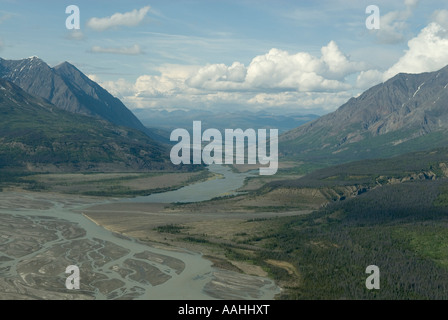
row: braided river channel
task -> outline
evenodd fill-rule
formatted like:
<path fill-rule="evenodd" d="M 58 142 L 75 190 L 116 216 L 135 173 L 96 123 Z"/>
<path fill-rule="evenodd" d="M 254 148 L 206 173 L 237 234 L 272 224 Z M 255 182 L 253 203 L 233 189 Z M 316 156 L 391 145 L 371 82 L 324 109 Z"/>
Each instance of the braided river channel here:
<path fill-rule="evenodd" d="M 149 245 L 128 237 L 108 231 L 83 215 L 82 210 L 94 205 L 117 202 L 188 202 L 203 201 L 225 194 L 230 194 L 243 185 L 245 178 L 253 173 L 238 174 L 223 166 L 215 166 L 208 169 L 213 172 L 219 174 L 220 178 L 190 185 L 177 190 L 133 199 L 107 200 L 100 200 L 93 198 L 44 193 L 0 192 L 0 299 L 162 299 L 166 300 L 181 299 L 272 299 L 280 290 L 271 279 L 247 275 L 215 268 L 199 253 L 180 248 L 168 248 Z M 80 290 L 70 290 L 66 288 L 66 267 L 72 265 L 77 266 L 80 271 Z"/>

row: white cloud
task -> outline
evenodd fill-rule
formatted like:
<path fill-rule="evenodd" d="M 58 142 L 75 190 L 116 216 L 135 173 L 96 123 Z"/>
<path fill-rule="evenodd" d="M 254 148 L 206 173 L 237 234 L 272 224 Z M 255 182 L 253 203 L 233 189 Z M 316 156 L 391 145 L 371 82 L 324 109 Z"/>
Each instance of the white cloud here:
<path fill-rule="evenodd" d="M 408 41 L 408 48 L 404 52 L 397 62 L 384 72 L 375 69 L 362 71 L 358 75 L 356 81 L 356 87 L 360 89 L 367 89 L 372 86 L 389 79 L 399 73 L 419 73 L 436 71 L 448 65 L 448 10 L 436 10 L 432 16 L 432 21 L 426 27 L 422 29 L 418 35 Z M 417 1 L 406 1 L 411 5 L 415 6 Z"/>
<path fill-rule="evenodd" d="M 432 21 L 437 23 L 445 29 L 448 29 L 448 10 L 436 10 L 432 15 Z"/>
<path fill-rule="evenodd" d="M 101 18 L 97 18 L 95 17 L 88 20 L 87 26 L 97 31 L 103 31 L 112 28 L 116 27 L 125 26 L 129 27 L 136 26 L 141 23 L 149 11 L 151 6 L 145 6 L 139 10 L 135 9 L 133 11 L 124 13 L 116 13 L 109 17 Z"/>
<path fill-rule="evenodd" d="M 201 66 L 164 65 L 158 69 L 159 75 L 142 75 L 133 83 L 121 80 L 101 84 L 114 95 L 120 97 L 130 108 L 199 109 L 218 108 L 235 109 L 248 108 L 255 110 L 263 108 L 292 109 L 321 113 L 331 111 L 348 100 L 353 94 L 350 90 L 354 89 L 345 77 L 356 74 L 365 69 L 365 64 L 353 61 L 339 49 L 335 42 L 332 41 L 322 48 L 320 55 L 314 55 L 307 52 L 290 53 L 286 51 L 274 48 L 265 54 L 254 57 L 248 65 L 238 62 L 230 64 L 212 64 Z"/>
<path fill-rule="evenodd" d="M 285 51 L 273 48 L 265 55 L 255 57 L 250 64 L 248 68 L 246 80 L 249 85 L 254 88 L 258 88 L 262 90 L 270 89 L 287 90 L 300 90 L 305 91 L 310 86 L 318 86 L 318 83 L 324 80 L 319 74 L 322 70 L 322 66 L 318 58 L 313 56 L 308 53 L 302 52 L 292 55 Z"/>
<path fill-rule="evenodd" d="M 383 72 L 381 72 L 377 70 L 368 70 L 366 71 L 361 71 L 356 80 L 356 87 L 364 90 L 369 88 L 382 82 L 383 80 Z"/>
<path fill-rule="evenodd" d="M 145 75 L 138 77 L 135 83 L 135 89 L 137 96 L 144 97 L 142 96 L 158 97 L 167 96 L 175 94 L 178 92 L 182 92 L 181 87 L 183 87 L 183 82 L 177 82 L 176 79 L 171 78 L 164 76 L 160 76 Z"/>
<path fill-rule="evenodd" d="M 65 37 L 66 39 L 71 40 L 75 40 L 77 41 L 84 40 L 85 37 L 84 36 L 83 32 L 82 32 L 78 30 L 72 30 L 74 31 L 69 31 Z"/>
<path fill-rule="evenodd" d="M 126 98 L 134 103 L 145 99 L 177 97 L 183 95 L 188 96 L 199 93 L 197 92 L 199 91 L 186 85 L 186 80 L 198 71 L 199 67 L 194 66 L 172 65 L 168 64 L 161 66 L 158 70 L 161 75 L 143 75 L 138 77 L 135 82 L 132 83 L 122 79 L 114 81 L 101 82 L 101 85 L 115 96 L 125 96 Z"/>
<path fill-rule="evenodd" d="M 403 12 L 394 11 L 386 14 L 381 18 L 381 25 L 380 29 L 377 33 L 377 38 L 380 43 L 391 44 L 402 42 L 405 38 L 403 31 L 407 28 L 408 24 L 405 22 L 406 18 L 403 19 Z"/>
<path fill-rule="evenodd" d="M 101 82 L 100 81 L 100 79 L 97 75 L 93 74 L 88 74 L 87 77 L 91 80 L 97 83 Z"/>
<path fill-rule="evenodd" d="M 348 57 L 340 51 L 337 45 L 334 41 L 330 41 L 330 43 L 326 46 L 321 49 L 322 56 L 321 60 L 325 63 L 326 68 L 328 69 L 326 73 L 328 76 L 335 77 L 338 79 L 342 79 L 347 75 L 365 69 L 365 63 L 354 62 L 350 61 Z"/>
<path fill-rule="evenodd" d="M 187 85 L 187 80 L 198 71 L 198 67 L 192 66 L 170 65 L 166 65 L 158 69 L 161 75 L 143 75 L 138 77 L 134 85 L 134 91 L 136 96 L 141 97 L 171 97 L 180 94 L 195 94 L 199 91 Z"/>
<path fill-rule="evenodd" d="M 407 42 L 407 50 L 403 52 L 401 58 L 390 59 L 387 67 L 373 67 L 364 62 L 356 61 L 340 49 L 335 41 L 330 41 L 315 52 L 292 52 L 275 47 L 246 61 L 236 61 L 232 63 L 222 63 L 194 65 L 182 65 L 166 64 L 158 68 L 156 73 L 142 74 L 133 81 L 121 79 L 99 83 L 131 108 L 182 109 L 217 109 L 234 110 L 249 109 L 291 110 L 322 114 L 332 111 L 347 101 L 351 97 L 401 72 L 417 73 L 437 70 L 448 64 L 448 10 L 437 10 L 432 16 L 432 22 Z M 414 0 L 402 0 L 402 10 L 386 13 L 382 18 L 381 23 L 383 42 L 400 42 L 408 36 L 408 20 L 412 15 L 418 2 Z M 135 47 L 105 48 L 101 47 L 91 49 L 96 52 L 137 54 L 142 49 Z M 176 37 L 170 40 L 164 33 L 160 38 L 178 43 L 192 40 Z M 384 61 L 382 46 L 377 46 L 378 57 Z M 92 74 L 91 79 L 98 82 L 99 78 Z M 202 45 L 203 39 L 194 39 Z M 188 63 L 197 63 L 197 60 L 189 60 Z"/>
<path fill-rule="evenodd" d="M 344 90 L 350 87 L 342 81 L 346 76 L 364 69 L 364 64 L 350 61 L 348 57 L 341 52 L 335 42 L 332 41 L 321 49 L 322 57 L 317 57 L 305 52 L 291 54 L 286 51 L 274 48 L 264 55 L 256 56 L 246 68 L 241 62 L 235 62 L 230 66 L 219 64 L 208 65 L 200 68 L 196 74 L 188 79 L 186 83 L 190 86 L 198 89 L 228 91 L 264 91 L 268 90 L 277 91 L 297 91 L 301 92 L 314 91 L 325 91 Z"/>
<path fill-rule="evenodd" d="M 390 68 L 386 71 L 382 79 L 386 80 L 401 72 L 408 73 L 417 73 L 435 71 L 442 68 L 448 64 L 448 31 L 436 22 L 432 22 L 426 27 L 414 38 L 408 41 L 408 49 L 402 57 Z"/>
<path fill-rule="evenodd" d="M 268 53 L 254 57 L 247 66 L 240 62 L 235 62 L 230 65 L 222 64 L 212 64 L 201 66 L 164 65 L 158 69 L 159 75 L 140 75 L 133 84 L 122 79 L 114 82 L 100 83 L 113 94 L 120 97 L 132 108 L 144 108 L 153 107 L 174 108 L 178 107 L 187 108 L 249 108 L 254 109 L 268 107 L 299 108 L 307 111 L 314 109 L 320 112 L 333 110 L 352 96 L 348 91 L 353 87 L 344 79 L 349 75 L 359 73 L 364 67 L 364 63 L 353 62 L 342 52 L 333 41 L 322 48 L 320 57 L 304 52 L 291 54 L 286 51 L 278 49 L 271 49 Z"/>
<path fill-rule="evenodd" d="M 238 109 L 247 108 L 254 110 L 262 108 L 294 109 L 318 113 L 325 113 L 335 109 L 361 90 L 365 90 L 401 72 L 418 73 L 438 70 L 448 64 L 448 31 L 439 22 L 445 22 L 446 9 L 433 13 L 433 22 L 421 30 L 419 34 L 408 41 L 408 48 L 399 60 L 387 70 L 368 69 L 366 63 L 353 61 L 338 48 L 337 44 L 333 41 L 322 47 L 319 54 L 304 52 L 290 53 L 284 50 L 274 48 L 265 54 L 256 56 L 246 65 L 237 61 L 229 65 L 225 64 L 193 65 L 164 65 L 158 69 L 159 75 L 142 75 L 132 83 L 121 79 L 114 82 L 100 83 L 108 90 L 120 98 L 132 108 L 163 108 L 172 109 L 181 108 L 185 109 L 214 108 Z M 409 6 L 415 5 L 416 1 L 406 1 Z"/>
<path fill-rule="evenodd" d="M 247 103 L 253 107 L 261 106 L 262 108 L 279 107 L 288 107 L 303 110 L 313 110 L 314 113 L 316 110 L 328 112 L 333 110 L 347 101 L 352 95 L 346 92 L 334 93 L 310 93 L 288 92 L 282 92 L 280 93 L 261 93 L 257 94 L 248 100 Z"/>
<path fill-rule="evenodd" d="M 405 4 L 408 8 L 412 8 L 416 7 L 419 1 L 420 0 L 405 0 L 404 2 Z"/>
<path fill-rule="evenodd" d="M 98 46 L 94 46 L 91 48 L 91 52 L 94 53 L 107 53 L 111 54 L 132 55 L 138 55 L 143 53 L 139 45 L 136 44 L 130 47 L 113 47 L 107 48 Z"/>
<path fill-rule="evenodd" d="M 405 34 L 409 26 L 407 21 L 412 15 L 414 10 L 418 3 L 418 0 L 404 0 L 405 9 L 401 11 L 392 11 L 380 16 L 380 29 L 373 31 L 376 35 L 377 39 L 380 43 L 388 44 L 392 44 L 399 43 L 405 40 Z"/>
<path fill-rule="evenodd" d="M 231 66 L 227 66 L 224 64 L 214 64 L 205 66 L 201 68 L 193 75 L 186 80 L 186 84 L 191 87 L 200 89 L 224 91 L 228 90 L 232 91 L 245 90 L 249 87 L 244 83 L 247 73 L 247 68 L 239 62 L 234 62 Z"/>
<path fill-rule="evenodd" d="M 111 81 L 99 82 L 100 80 L 98 76 L 93 75 L 91 79 L 92 80 L 98 83 L 105 89 L 114 96 L 115 96 L 121 99 L 125 99 L 127 97 L 133 96 L 136 94 L 135 89 L 135 85 L 121 78 L 115 81 Z"/>

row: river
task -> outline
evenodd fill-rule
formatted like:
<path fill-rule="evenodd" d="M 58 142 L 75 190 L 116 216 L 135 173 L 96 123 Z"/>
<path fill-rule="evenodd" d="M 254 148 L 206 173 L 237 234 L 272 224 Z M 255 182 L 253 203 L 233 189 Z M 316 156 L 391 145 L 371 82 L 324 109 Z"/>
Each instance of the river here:
<path fill-rule="evenodd" d="M 211 262 L 202 258 L 201 254 L 182 250 L 167 250 L 148 246 L 132 239 L 118 236 L 91 221 L 78 212 L 96 203 L 55 199 L 51 195 L 25 194 L 14 192 L 1 192 L 0 197 L 0 219 L 3 219 L 0 236 L 0 276 L 0 296 L 3 286 L 10 290 L 11 281 L 21 288 L 34 285 L 37 281 L 47 285 L 42 289 L 46 297 L 53 297 L 47 292 L 56 285 L 61 285 L 66 277 L 65 268 L 68 264 L 80 265 L 82 280 L 84 272 L 89 274 L 90 283 L 81 282 L 95 299 L 125 298 L 142 299 L 212 299 L 221 297 L 212 295 L 204 288 L 216 281 L 216 269 L 212 267 Z M 222 178 L 196 183 L 174 191 L 119 201 L 144 202 L 185 202 L 202 201 L 226 194 L 234 193 L 252 173 L 238 174 L 223 166 L 211 166 L 210 171 L 219 174 Z M 254 277 L 232 273 L 228 278 L 237 280 L 229 286 L 241 285 L 240 293 L 234 291 L 226 295 L 241 299 L 272 299 L 279 289 L 271 279 Z M 139 274 L 152 274 L 152 284 Z M 244 283 L 247 283 L 247 291 L 253 294 L 244 294 Z M 32 250 L 27 247 L 31 244 L 40 243 Z M 24 203 L 24 208 L 17 209 L 17 203 Z"/>
<path fill-rule="evenodd" d="M 234 173 L 229 167 L 220 165 L 213 164 L 208 166 L 208 170 L 213 173 L 218 175 L 221 178 L 216 178 L 202 182 L 189 185 L 173 191 L 152 194 L 148 196 L 141 196 L 129 199 L 121 200 L 127 202 L 145 202 L 166 203 L 181 202 L 179 203 L 192 202 L 197 202 L 209 200 L 216 197 L 235 194 L 237 189 L 243 186 L 246 178 L 254 175 L 259 170 L 254 170 L 244 173 Z"/>

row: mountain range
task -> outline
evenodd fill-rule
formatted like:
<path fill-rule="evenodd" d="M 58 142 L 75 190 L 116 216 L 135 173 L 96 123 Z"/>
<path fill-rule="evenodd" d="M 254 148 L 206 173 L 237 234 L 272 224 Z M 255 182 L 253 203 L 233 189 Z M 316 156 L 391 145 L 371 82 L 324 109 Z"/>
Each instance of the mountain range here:
<path fill-rule="evenodd" d="M 13 160 L 7 153 L 16 154 L 12 163 L 30 166 L 33 161 L 41 164 L 41 158 L 35 158 L 38 149 L 55 153 L 62 152 L 63 146 L 75 146 L 64 155 L 70 168 L 78 161 L 84 169 L 96 161 L 88 155 L 98 151 L 102 162 L 110 164 L 116 160 L 127 168 L 152 167 L 165 167 L 167 163 L 168 148 L 159 142 L 168 140 L 165 134 L 154 128 L 171 129 L 178 127 L 190 128 L 192 120 L 204 120 L 204 127 L 242 127 L 268 128 L 281 126 L 284 131 L 294 126 L 298 127 L 281 134 L 279 149 L 281 159 L 312 163 L 316 168 L 356 160 L 388 157 L 410 152 L 445 146 L 448 142 L 448 66 L 437 71 L 418 74 L 401 73 L 387 81 L 373 87 L 356 97 L 352 98 L 335 111 L 319 118 L 313 115 L 272 115 L 265 113 L 247 113 L 235 114 L 222 112 L 217 116 L 204 111 L 180 111 L 155 113 L 154 118 L 146 113 L 142 115 L 145 123 L 155 127 L 149 129 L 120 101 L 69 63 L 65 62 L 52 68 L 38 57 L 19 60 L 5 60 L 0 58 L 0 72 L 2 101 L 0 105 L 3 116 L 0 140 L 2 151 L 2 165 L 8 165 L 6 159 Z M 25 151 L 27 161 L 20 161 L 16 156 L 20 150 Z M 112 155 L 114 137 L 118 139 L 115 156 Z M 45 163 L 50 164 L 50 158 L 61 164 L 56 158 L 50 157 Z M 67 144 L 62 142 L 62 134 L 66 135 Z M 67 155 L 73 156 L 74 149 L 77 156 L 69 159 Z M 23 139 L 29 142 L 19 147 Z M 151 150 L 150 156 L 142 150 Z M 91 151 L 84 150 L 89 144 Z M 105 150 L 99 150 L 105 144 Z"/>
<path fill-rule="evenodd" d="M 355 160 L 371 158 L 388 157 L 409 152 L 444 146 L 448 143 L 448 66 L 437 71 L 418 74 L 409 74 L 401 73 L 388 80 L 369 89 L 357 97 L 351 99 L 335 111 L 320 118 L 303 125 L 284 134 L 280 138 L 280 152 L 284 158 L 318 163 L 323 166 Z"/>
<path fill-rule="evenodd" d="M 155 140 L 165 142 L 166 140 L 153 131 L 144 126 L 136 116 L 117 98 L 112 95 L 95 82 L 90 79 L 73 65 L 67 62 L 64 62 L 52 68 L 38 57 L 33 56 L 29 58 L 20 60 L 5 60 L 0 58 L 0 78 L 10 81 L 17 85 L 28 93 L 43 98 L 57 107 L 66 111 L 106 120 L 117 125 L 124 126 L 142 131 Z"/>
<path fill-rule="evenodd" d="M 29 94 L 13 83 L 0 78 L 0 169 L 19 171 L 71 172 L 78 171 L 144 171 L 170 169 L 174 168 L 170 161 L 165 147 L 155 142 L 141 131 L 123 126 L 118 126 L 108 121 L 65 111 L 54 106 L 43 99 Z"/>

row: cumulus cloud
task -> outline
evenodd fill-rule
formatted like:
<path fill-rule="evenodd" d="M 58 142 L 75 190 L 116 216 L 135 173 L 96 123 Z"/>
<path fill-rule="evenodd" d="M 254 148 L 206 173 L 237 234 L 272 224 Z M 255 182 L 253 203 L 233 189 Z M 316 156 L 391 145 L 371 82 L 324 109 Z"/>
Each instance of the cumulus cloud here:
<path fill-rule="evenodd" d="M 232 91 L 245 90 L 249 87 L 244 82 L 246 78 L 247 68 L 242 64 L 238 62 L 234 62 L 231 66 L 227 66 L 224 64 L 214 64 L 205 66 L 201 68 L 193 75 L 186 80 L 187 85 L 193 88 L 198 88 L 209 90 L 219 90 L 223 91 L 228 90 Z"/>
<path fill-rule="evenodd" d="M 247 66 L 240 62 L 235 62 L 229 65 L 223 64 L 212 64 L 199 66 L 164 65 L 158 69 L 159 75 L 142 75 L 133 83 L 121 80 L 100 84 L 116 96 L 123 97 L 124 101 L 134 108 L 161 107 L 170 107 L 179 106 L 191 108 L 226 106 L 226 108 L 233 108 L 249 107 L 253 109 L 268 107 L 302 108 L 307 110 L 318 109 L 322 112 L 332 110 L 347 100 L 352 95 L 347 91 L 353 88 L 344 78 L 365 69 L 364 63 L 351 61 L 349 57 L 340 50 L 335 42 L 331 41 L 328 45 L 322 47 L 320 55 L 313 55 L 306 52 L 290 53 L 286 51 L 274 48 L 265 54 L 254 57 Z"/>
<path fill-rule="evenodd" d="M 380 43 L 388 44 L 392 44 L 399 43 L 405 40 L 405 34 L 409 26 L 407 21 L 412 15 L 414 10 L 418 3 L 418 0 L 404 0 L 405 9 L 401 11 L 392 11 L 385 14 L 381 16 L 380 29 L 374 31 L 376 35 L 377 39 Z"/>
<path fill-rule="evenodd" d="M 283 92 L 279 93 L 258 93 L 246 102 L 253 107 L 262 106 L 263 108 L 278 107 L 292 107 L 299 108 L 302 110 L 317 110 L 326 112 L 333 111 L 336 107 L 341 105 L 347 101 L 351 97 L 350 93 L 346 92 L 332 93 L 334 92 L 324 93 L 310 93 L 288 92 Z"/>
<path fill-rule="evenodd" d="M 448 63 L 448 31 L 437 22 L 432 22 L 426 27 L 415 37 L 408 41 L 408 49 L 402 57 L 390 68 L 384 73 L 383 80 L 386 80 L 401 72 L 408 73 L 417 73 L 435 71 L 447 65 Z"/>
<path fill-rule="evenodd" d="M 254 57 L 247 67 L 239 61 L 230 65 L 220 64 L 212 64 L 200 67 L 193 66 L 189 67 L 181 67 L 177 65 L 170 65 L 159 69 L 161 75 L 142 75 L 136 81 L 135 85 L 136 96 L 144 97 L 164 97 L 180 93 L 200 94 L 204 95 L 219 92 L 281 92 L 285 91 L 298 92 L 322 92 L 346 90 L 351 86 L 344 81 L 344 77 L 361 70 L 365 64 L 350 61 L 348 57 L 342 53 L 334 42 L 330 42 L 327 46 L 323 47 L 321 57 L 317 57 L 305 52 L 291 54 L 284 50 L 272 49 L 266 54 Z"/>
<path fill-rule="evenodd" d="M 274 48 L 264 55 L 256 56 L 247 67 L 239 62 L 235 62 L 230 66 L 219 64 L 208 65 L 199 69 L 196 74 L 189 78 L 186 83 L 191 87 L 209 90 L 230 90 L 239 91 L 243 90 L 258 91 L 268 90 L 279 91 L 326 91 L 343 90 L 349 87 L 343 80 L 346 76 L 364 68 L 364 64 L 350 61 L 348 57 L 341 52 L 335 42 L 332 41 L 321 49 L 321 57 L 317 57 L 305 52 L 291 54 L 286 51 Z"/>
<path fill-rule="evenodd" d="M 324 63 L 324 67 L 328 69 L 325 72 L 326 75 L 330 77 L 334 77 L 338 79 L 342 79 L 347 75 L 361 70 L 365 68 L 365 64 L 363 63 L 350 61 L 348 57 L 340 51 L 337 45 L 334 41 L 330 41 L 330 43 L 326 46 L 322 47 L 321 51 L 322 55 L 321 61 Z"/>
<path fill-rule="evenodd" d="M 91 48 L 91 52 L 94 53 L 106 53 L 111 54 L 132 55 L 138 55 L 143 53 L 139 45 L 138 46 L 137 44 L 130 47 L 111 47 L 107 48 L 99 46 L 94 46 Z"/>
<path fill-rule="evenodd" d="M 361 71 L 357 77 L 356 82 L 356 87 L 360 89 L 367 89 L 373 86 L 382 82 L 383 80 L 383 72 L 381 72 L 377 70 L 368 70 L 366 71 Z"/>
<path fill-rule="evenodd" d="M 151 6 L 146 6 L 138 10 L 134 9 L 133 11 L 124 13 L 116 13 L 109 17 L 101 18 L 97 18 L 95 17 L 88 20 L 87 26 L 94 30 L 99 31 L 103 31 L 112 28 L 116 27 L 125 26 L 129 27 L 136 26 L 141 23 L 149 11 Z"/>
<path fill-rule="evenodd" d="M 270 89 L 297 91 L 319 91 L 344 89 L 343 83 L 332 79 L 326 79 L 323 75 L 329 67 L 323 60 L 304 52 L 300 52 L 292 55 L 285 51 L 277 49 L 271 49 L 266 55 L 255 57 L 248 67 L 246 79 L 247 85 L 255 89 L 256 88 L 263 90 Z"/>
<path fill-rule="evenodd" d="M 331 42 L 322 48 L 320 58 L 305 52 L 291 54 L 284 50 L 272 49 L 266 54 L 254 57 L 247 67 L 239 61 L 230 65 L 220 64 L 211 64 L 201 67 L 179 68 L 179 66 L 170 66 L 159 70 L 161 75 L 144 75 L 138 78 L 135 85 L 138 96 L 162 96 L 184 91 L 209 93 L 214 92 L 263 92 L 267 91 L 278 92 L 286 91 L 305 92 L 315 91 L 320 92 L 345 90 L 350 88 L 349 84 L 345 83 L 344 78 L 349 75 L 363 69 L 365 64 L 350 61 L 348 57 L 341 52 L 335 42 Z"/>
<path fill-rule="evenodd" d="M 432 21 L 435 22 L 441 26 L 445 29 L 448 29 L 448 10 L 436 10 L 432 15 Z"/>
<path fill-rule="evenodd" d="M 98 83 L 114 96 L 121 98 L 132 96 L 136 95 L 135 84 L 129 82 L 124 79 L 121 78 L 115 81 L 111 81 L 99 82 L 101 80 L 96 76 L 90 79 Z"/>
<path fill-rule="evenodd" d="M 436 10 L 432 16 L 432 21 L 426 27 L 421 30 L 419 34 L 408 41 L 407 48 L 397 62 L 384 72 L 374 69 L 361 71 L 358 75 L 356 81 L 356 87 L 360 89 L 366 89 L 381 82 L 384 82 L 399 73 L 419 73 L 436 71 L 448 65 L 448 10 Z M 407 1 L 408 4 L 415 6 L 416 1 Z"/>
<path fill-rule="evenodd" d="M 192 94 L 197 93 L 199 91 L 187 85 L 187 79 L 188 79 L 198 72 L 199 67 L 193 66 L 171 65 L 164 65 L 158 69 L 161 75 L 143 75 L 137 78 L 134 87 L 135 95 L 139 97 L 163 97 L 174 96 L 178 94 Z"/>
<path fill-rule="evenodd" d="M 99 83 L 113 94 L 121 99 L 132 108 L 192 109 L 223 108 L 227 110 L 239 110 L 246 108 L 253 110 L 268 108 L 285 110 L 290 109 L 321 113 L 332 111 L 344 103 L 351 97 L 356 94 L 386 80 L 400 72 L 417 73 L 437 70 L 448 64 L 448 10 L 437 10 L 432 16 L 432 21 L 407 43 L 408 47 L 400 59 L 387 70 L 370 70 L 367 63 L 354 61 L 339 48 L 333 40 L 321 48 L 320 53 L 298 52 L 294 53 L 274 48 L 265 53 L 254 57 L 250 62 L 245 64 L 238 61 L 228 64 L 221 63 L 195 66 L 175 65 L 167 64 L 158 68 L 158 74 L 143 74 L 131 83 L 123 79 Z M 417 4 L 417 0 L 405 0 L 406 12 L 396 13 L 389 15 L 390 22 L 396 18 L 405 19 Z M 405 26 L 399 28 L 396 24 L 393 30 L 404 30 Z M 95 51 L 105 52 L 103 48 Z"/>
<path fill-rule="evenodd" d="M 174 79 L 164 76 L 143 75 L 143 76 L 138 77 L 135 83 L 135 89 L 137 96 L 144 97 L 158 97 L 169 96 L 178 93 L 182 92 L 183 82 L 179 82 Z"/>
<path fill-rule="evenodd" d="M 198 90 L 190 88 L 186 85 L 185 81 L 197 71 L 199 67 L 194 66 L 172 65 L 167 64 L 159 68 L 160 75 L 143 75 L 138 77 L 135 82 L 129 82 L 123 79 L 112 81 L 101 82 L 101 85 L 112 94 L 118 97 L 123 97 L 135 107 L 147 107 L 151 105 L 152 99 L 156 99 L 160 105 L 160 98 L 177 100 L 185 98 L 190 99 L 193 95 L 198 93 Z"/>

